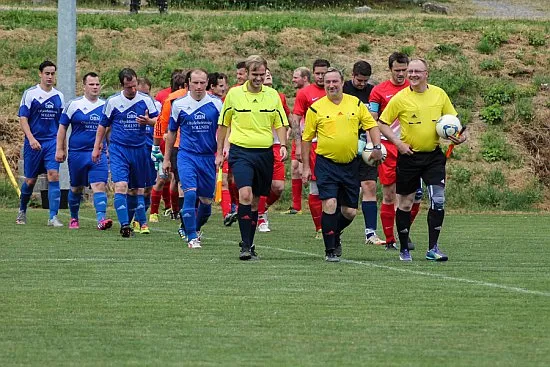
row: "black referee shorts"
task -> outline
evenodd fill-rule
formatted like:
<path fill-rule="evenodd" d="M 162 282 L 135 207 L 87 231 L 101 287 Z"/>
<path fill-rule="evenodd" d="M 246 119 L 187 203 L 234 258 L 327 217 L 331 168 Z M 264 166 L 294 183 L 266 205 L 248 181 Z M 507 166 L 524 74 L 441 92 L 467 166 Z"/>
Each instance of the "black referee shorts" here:
<path fill-rule="evenodd" d="M 371 166 L 365 163 L 361 157 L 358 158 L 359 164 L 359 178 L 360 182 L 367 181 L 377 181 L 378 175 L 378 167 Z"/>
<path fill-rule="evenodd" d="M 396 193 L 402 195 L 407 195 L 416 192 L 419 186 L 420 179 L 422 179 L 426 185 L 435 185 L 444 186 L 446 172 L 445 167 L 446 163 L 446 159 L 444 154 L 438 146 L 433 152 L 416 152 L 411 155 L 398 155 L 396 172 L 397 176 L 396 183 Z"/>
<path fill-rule="evenodd" d="M 231 144 L 229 154 L 228 164 L 233 174 L 234 181 L 239 189 L 248 186 L 252 187 L 253 196 L 268 196 L 270 191 L 273 173 L 274 157 L 272 147 L 266 148 L 246 148 Z"/>
<path fill-rule="evenodd" d="M 360 188 L 360 183 L 358 173 L 360 160 L 357 158 L 348 163 L 337 163 L 320 155 L 317 155 L 315 170 L 316 181 L 319 193 L 319 198 L 322 200 L 337 198 L 338 204 L 352 208 L 357 208 L 358 204 Z"/>

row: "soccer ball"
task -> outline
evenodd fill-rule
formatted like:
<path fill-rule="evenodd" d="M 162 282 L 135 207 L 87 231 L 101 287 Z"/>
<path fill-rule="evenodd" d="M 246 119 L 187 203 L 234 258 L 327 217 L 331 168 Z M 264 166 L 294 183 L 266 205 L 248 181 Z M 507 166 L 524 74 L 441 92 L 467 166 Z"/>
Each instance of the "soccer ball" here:
<path fill-rule="evenodd" d="M 460 121 L 456 116 L 452 115 L 444 115 L 439 118 L 436 124 L 436 131 L 439 136 L 444 139 L 448 139 L 451 136 L 455 136 L 461 131 L 462 127 Z"/>
<path fill-rule="evenodd" d="M 365 147 L 362 153 L 362 158 L 365 163 L 371 166 L 375 166 L 377 165 L 374 161 L 370 159 L 371 154 L 373 150 L 373 146 L 372 142 L 368 142 Z M 387 151 L 384 145 L 382 144 L 381 143 L 382 160 L 376 163 L 378 163 L 378 164 L 382 162 L 386 159 L 387 155 Z"/>

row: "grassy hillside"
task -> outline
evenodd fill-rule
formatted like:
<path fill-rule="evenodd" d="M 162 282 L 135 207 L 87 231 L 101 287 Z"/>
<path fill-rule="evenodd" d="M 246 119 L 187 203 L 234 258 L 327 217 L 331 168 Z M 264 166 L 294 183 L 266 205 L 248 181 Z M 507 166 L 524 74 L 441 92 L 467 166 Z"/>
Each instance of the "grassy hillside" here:
<path fill-rule="evenodd" d="M 430 80 L 447 91 L 458 108 L 462 121 L 469 125 L 470 143 L 458 149 L 449 165 L 450 205 L 456 208 L 528 209 L 533 207 L 546 208 L 550 175 L 550 142 L 543 132 L 550 128 L 550 80 L 549 21 L 533 20 L 497 20 L 427 15 L 414 10 L 389 14 L 381 10 L 365 15 L 313 12 L 223 12 L 201 11 L 173 12 L 162 17 L 157 14 L 78 14 L 78 75 L 91 71 L 100 72 L 106 96 L 118 89 L 116 77 L 120 68 L 128 66 L 152 80 L 155 90 L 165 87 L 173 68 L 204 67 L 211 71 L 223 71 L 232 76 L 235 62 L 255 52 L 267 57 L 275 78 L 276 87 L 290 96 L 294 95 L 290 82 L 293 69 L 302 65 L 309 66 L 316 57 L 325 57 L 348 74 L 356 59 L 367 59 L 373 66 L 373 78 L 380 82 L 388 77 L 386 61 L 389 54 L 396 50 L 428 59 L 431 65 Z M 17 124 L 16 111 L 23 90 L 38 81 L 36 66 L 45 58 L 56 59 L 56 12 L 4 11 L 0 13 L 0 46 L 3 51 L 0 63 L 3 73 L 0 83 L 0 102 L 4 107 L 0 112 L 0 142 L 7 151 L 12 164 L 16 161 L 22 137 Z"/>

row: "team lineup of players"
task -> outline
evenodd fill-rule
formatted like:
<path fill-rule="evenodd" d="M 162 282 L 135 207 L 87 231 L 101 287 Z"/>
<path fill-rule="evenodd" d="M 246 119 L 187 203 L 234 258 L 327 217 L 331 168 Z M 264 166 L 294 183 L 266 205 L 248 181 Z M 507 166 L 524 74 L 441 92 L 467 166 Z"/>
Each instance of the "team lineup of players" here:
<path fill-rule="evenodd" d="M 286 140 L 292 138 L 291 167 L 292 205 L 285 214 L 302 214 L 302 186 L 309 184 L 308 203 L 317 239 L 323 239 L 324 200 L 320 199 L 315 167 L 317 146 L 316 134 L 311 141 L 306 170 L 302 167 L 302 137 L 307 119 L 327 100 L 326 72 L 334 72 L 328 60 L 316 59 L 311 70 L 302 66 L 293 72 L 292 82 L 297 92 L 292 112 L 288 107 L 285 95 L 278 92 L 277 104 L 258 111 L 271 111 L 267 119 L 271 133 L 270 149 L 273 163 L 270 185 L 252 205 L 253 211 L 243 215 L 238 203 L 244 208 L 249 204 L 243 193 L 243 170 L 238 160 L 229 153 L 245 155 L 249 149 L 259 148 L 245 140 L 257 133 L 247 120 L 247 103 L 266 103 L 274 80 L 264 60 L 265 69 L 254 58 L 237 64 L 236 85 L 229 89 L 226 74 L 208 72 L 202 69 L 174 70 L 169 87 L 160 91 L 154 99 L 150 96 L 151 83 L 127 67 L 119 72 L 121 91 L 104 100 L 100 98 L 101 87 L 99 74 L 91 72 L 82 77 L 84 95 L 65 103 L 62 93 L 55 89 L 56 64 L 45 60 L 39 67 L 40 83 L 24 92 L 18 114 L 24 135 L 24 173 L 17 224 L 27 224 L 26 210 L 38 175 L 47 172 L 49 208 L 48 226 L 63 227 L 58 215 L 60 199 L 59 164 L 67 159 L 71 189 L 68 197 L 71 229 L 79 229 L 79 210 L 84 188 L 91 186 L 99 231 L 111 228 L 114 222 L 106 216 L 108 198 L 106 192 L 109 171 L 114 185 L 114 205 L 122 237 L 131 237 L 134 233 L 149 234 L 148 222 L 159 222 L 159 205 L 162 197 L 172 219 L 180 219 L 179 235 L 192 249 L 201 247 L 201 229 L 207 222 L 211 214 L 219 166 L 222 178 L 221 206 L 224 226 L 229 226 L 238 221 L 241 229 L 241 259 L 257 258 L 254 248 L 254 231 L 271 232 L 267 211 L 281 196 L 285 185 Z M 398 249 L 394 232 L 396 217 L 396 169 L 401 147 L 397 147 L 395 137 L 399 138 L 401 124 L 391 111 L 392 120 L 388 122 L 383 114 L 393 96 L 410 86 L 408 75 L 409 57 L 396 51 L 387 59 L 391 78 L 377 85 L 370 84 L 371 66 L 365 60 L 355 63 L 352 70 L 352 79 L 343 83 L 343 93 L 355 97 L 368 108 L 374 120 L 388 124 L 381 141 L 387 151 L 387 158 L 377 167 L 367 165 L 358 157 L 358 179 L 362 192 L 361 205 L 365 223 L 365 244 L 383 245 L 389 250 Z M 405 237 L 400 232 L 401 260 L 410 261 L 408 250 L 415 249 L 407 231 L 419 210 L 422 193 L 421 180 L 415 179 L 416 195 L 409 211 L 410 219 Z M 376 182 L 379 177 L 383 195 L 380 214 L 385 240 L 380 239 L 376 233 L 378 210 L 376 198 Z M 251 216 L 252 228 L 243 232 L 242 217 Z M 358 138 L 363 139 L 371 132 L 358 130 Z M 245 148 L 240 154 L 238 149 L 239 138 Z M 457 114 L 451 106 L 442 112 Z M 442 256 L 431 260 L 447 260 L 446 254 Z M 332 250 L 327 246 L 327 261 Z M 71 133 L 67 144 L 67 133 L 70 126 Z M 223 130 L 222 141 L 216 136 Z M 286 134 L 281 135 L 281 128 L 285 128 Z"/>

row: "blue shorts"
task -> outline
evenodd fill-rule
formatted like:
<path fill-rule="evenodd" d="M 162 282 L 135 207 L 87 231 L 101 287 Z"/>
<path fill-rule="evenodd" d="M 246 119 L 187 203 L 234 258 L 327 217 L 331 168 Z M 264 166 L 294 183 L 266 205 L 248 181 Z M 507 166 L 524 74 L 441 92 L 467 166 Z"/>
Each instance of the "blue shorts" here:
<path fill-rule="evenodd" d="M 107 183 L 108 177 L 108 168 L 107 157 L 104 151 L 101 153 L 100 160 L 97 164 L 93 162 L 91 158 L 92 152 L 90 151 L 69 151 L 68 158 L 68 167 L 71 187 L 89 186 L 89 184 L 101 182 Z"/>
<path fill-rule="evenodd" d="M 112 180 L 115 183 L 120 182 L 124 182 L 128 183 L 128 188 L 130 189 L 145 188 L 148 175 L 148 161 L 150 161 L 150 156 L 145 151 L 144 147 L 127 147 L 111 143 L 109 146 L 109 157 Z"/>
<path fill-rule="evenodd" d="M 325 200 L 333 198 L 337 199 L 339 205 L 357 209 L 360 189 L 360 182 L 358 174 L 359 170 L 359 160 L 362 158 L 356 158 L 349 163 L 337 163 L 320 155 L 317 155 L 315 170 L 316 180 L 320 199 Z"/>
<path fill-rule="evenodd" d="M 214 197 L 216 182 L 216 178 L 215 155 L 199 155 L 186 152 L 179 150 L 177 158 L 177 164 L 179 175 L 181 188 L 185 191 L 195 188 L 197 193 L 197 196 L 211 199 Z"/>
<path fill-rule="evenodd" d="M 152 146 L 146 145 L 145 146 L 146 155 L 149 157 L 148 162 L 147 173 L 147 177 L 145 187 L 151 187 L 155 185 L 157 177 L 157 172 L 155 168 L 155 164 L 151 158 L 150 155 Z M 162 161 L 160 164 L 162 165 Z"/>
<path fill-rule="evenodd" d="M 41 174 L 51 170 L 59 171 L 59 163 L 55 160 L 56 148 L 56 139 L 40 142 L 41 146 L 41 150 L 36 150 L 32 149 L 27 139 L 25 139 L 24 148 L 24 176 L 27 178 L 36 178 Z"/>
<path fill-rule="evenodd" d="M 253 196 L 268 196 L 270 191 L 273 173 L 274 159 L 273 148 L 245 148 L 231 144 L 230 149 L 228 162 L 236 184 L 239 189 L 248 186 L 252 187 Z"/>

